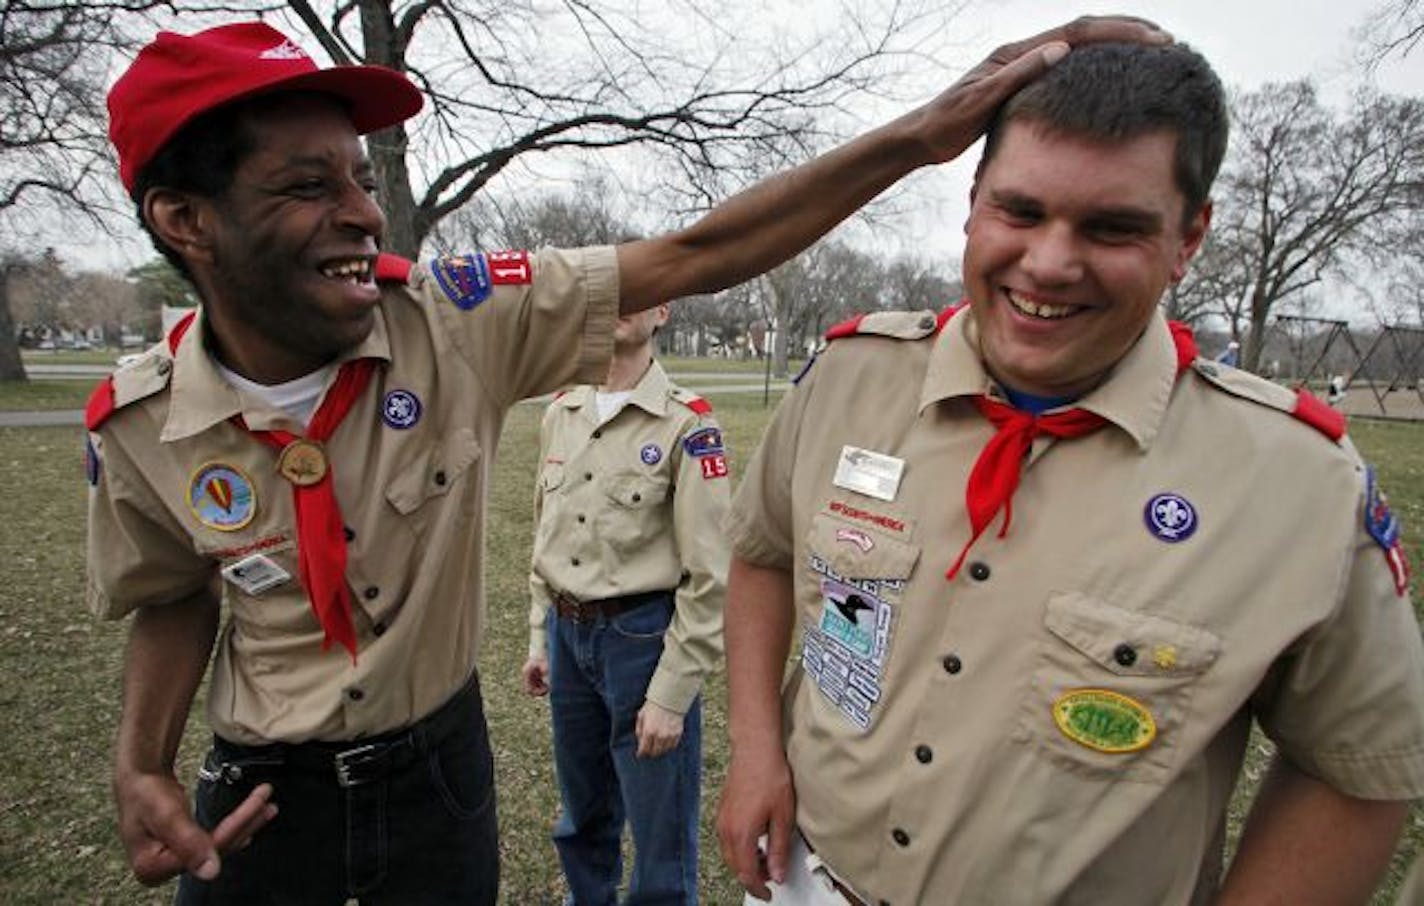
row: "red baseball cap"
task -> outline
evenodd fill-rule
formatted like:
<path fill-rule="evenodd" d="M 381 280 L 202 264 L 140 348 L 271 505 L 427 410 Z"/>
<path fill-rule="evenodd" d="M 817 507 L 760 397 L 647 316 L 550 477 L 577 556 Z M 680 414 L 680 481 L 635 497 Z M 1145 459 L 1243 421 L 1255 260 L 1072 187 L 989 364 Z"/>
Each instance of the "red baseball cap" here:
<path fill-rule="evenodd" d="M 319 68 L 309 55 L 283 34 L 261 21 L 215 27 L 189 36 L 163 31 L 141 52 L 109 92 L 110 138 L 118 154 L 121 182 L 131 193 L 136 175 L 184 125 L 202 113 L 233 101 L 276 91 L 315 91 L 335 95 L 346 103 L 355 129 L 360 135 L 399 123 L 418 112 L 424 103 L 420 91 L 404 75 L 385 67 L 365 65 Z"/>

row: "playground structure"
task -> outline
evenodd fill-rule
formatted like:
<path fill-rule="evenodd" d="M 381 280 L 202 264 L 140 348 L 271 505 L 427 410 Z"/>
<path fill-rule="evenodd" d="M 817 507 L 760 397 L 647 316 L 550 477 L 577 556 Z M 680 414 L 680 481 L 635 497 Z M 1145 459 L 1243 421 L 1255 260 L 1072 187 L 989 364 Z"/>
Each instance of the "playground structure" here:
<path fill-rule="evenodd" d="M 1261 358 L 1261 371 L 1291 386 L 1306 386 L 1323 394 L 1335 383 L 1336 405 L 1353 415 L 1415 420 L 1424 420 L 1424 326 L 1397 324 L 1381 325 L 1377 330 L 1357 336 L 1344 320 L 1277 314 L 1268 330 Z M 1359 390 L 1368 390 L 1369 398 L 1362 397 Z"/>

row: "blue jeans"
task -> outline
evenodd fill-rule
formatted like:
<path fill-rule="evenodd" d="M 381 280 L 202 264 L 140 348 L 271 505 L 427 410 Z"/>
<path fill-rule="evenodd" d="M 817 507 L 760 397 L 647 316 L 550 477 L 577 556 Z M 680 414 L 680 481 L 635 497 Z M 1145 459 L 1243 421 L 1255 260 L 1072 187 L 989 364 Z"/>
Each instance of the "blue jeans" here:
<path fill-rule="evenodd" d="M 420 904 L 495 904 L 498 886 L 498 848 L 492 758 L 477 680 L 473 679 L 443 706 L 405 731 L 354 742 L 243 746 L 215 737 L 195 790 L 195 814 L 200 825 L 210 829 L 242 801 L 259 782 L 272 782 L 279 815 L 256 834 L 248 847 L 223 855 L 221 875 L 211 883 L 182 875 L 176 901 L 181 906 L 201 904 L 339 906 L 352 897 L 364 906 Z"/>
<path fill-rule="evenodd" d="M 555 759 L 563 809 L 553 835 L 574 906 L 612 906 L 622 873 L 620 841 L 625 819 L 632 830 L 634 857 L 626 904 L 630 906 L 695 906 L 701 754 L 700 697 L 685 714 L 683 734 L 678 746 L 658 758 L 636 758 L 636 717 L 663 649 L 663 636 L 671 620 L 674 605 L 671 594 L 611 618 L 599 616 L 584 624 L 549 613 L 549 673 Z"/>

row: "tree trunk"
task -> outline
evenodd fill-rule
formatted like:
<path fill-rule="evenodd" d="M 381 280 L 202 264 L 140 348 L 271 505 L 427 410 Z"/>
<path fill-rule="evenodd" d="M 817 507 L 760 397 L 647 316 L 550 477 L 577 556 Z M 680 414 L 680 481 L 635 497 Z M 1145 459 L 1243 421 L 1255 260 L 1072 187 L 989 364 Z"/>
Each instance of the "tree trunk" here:
<path fill-rule="evenodd" d="M 1250 328 L 1244 345 L 1241 366 L 1244 370 L 1254 373 L 1259 373 L 1259 366 L 1266 335 L 1266 323 L 1270 313 L 1272 300 L 1267 299 L 1264 288 L 1258 285 L 1253 291 L 1250 308 Z"/>
<path fill-rule="evenodd" d="M 15 382 L 28 380 L 20 353 L 13 319 L 10 308 L 10 300 L 8 291 L 10 271 L 8 266 L 0 263 L 0 381 Z"/>
<path fill-rule="evenodd" d="M 421 244 L 431 225 L 423 223 L 414 198 L 407 161 L 408 135 L 404 123 L 368 135 L 367 144 L 380 194 L 381 205 L 386 215 L 387 224 L 382 246 L 385 251 L 413 259 L 419 256 Z M 359 6 L 366 61 L 406 73 L 406 48 L 398 34 L 392 15 L 391 4 L 385 0 L 361 0 Z"/>

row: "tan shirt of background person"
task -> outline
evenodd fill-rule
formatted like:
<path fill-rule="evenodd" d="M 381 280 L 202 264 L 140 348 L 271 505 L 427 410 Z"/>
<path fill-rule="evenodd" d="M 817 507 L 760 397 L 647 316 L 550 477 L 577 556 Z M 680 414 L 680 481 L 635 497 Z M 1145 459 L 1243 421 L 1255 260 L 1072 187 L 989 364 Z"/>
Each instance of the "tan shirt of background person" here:
<path fill-rule="evenodd" d="M 667 320 L 666 305 L 620 320 L 615 329 L 615 356 L 605 385 L 576 387 L 550 403 L 543 420 L 534 507 L 536 529 L 530 578 L 530 653 L 522 673 L 527 692 L 547 695 L 547 614 L 557 592 L 587 602 L 651 591 L 675 589 L 675 610 L 636 725 L 639 756 L 655 757 L 674 747 L 680 738 L 683 716 L 722 657 L 722 616 L 730 548 L 721 526 L 728 509 L 730 483 L 717 423 L 699 397 L 673 385 L 652 355 L 652 331 Z M 595 394 L 632 390 L 621 410 L 600 424 Z M 716 449 L 698 449 L 696 440 L 716 437 Z"/>

